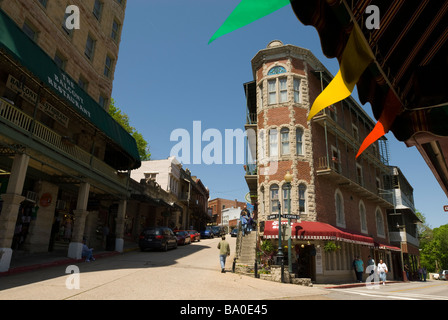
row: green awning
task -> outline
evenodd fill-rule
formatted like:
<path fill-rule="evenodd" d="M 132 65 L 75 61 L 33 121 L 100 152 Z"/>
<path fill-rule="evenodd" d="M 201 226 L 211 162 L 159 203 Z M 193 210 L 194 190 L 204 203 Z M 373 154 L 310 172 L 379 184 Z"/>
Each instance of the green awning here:
<path fill-rule="evenodd" d="M 10 55 L 54 92 L 63 99 L 80 114 L 111 139 L 123 149 L 134 160 L 129 169 L 139 168 L 140 164 L 140 158 L 135 139 L 119 124 L 94 100 L 82 89 L 78 85 L 71 77 L 57 66 L 54 61 L 11 20 L 4 11 L 0 9 L 0 49 L 5 49 L 9 55 Z"/>

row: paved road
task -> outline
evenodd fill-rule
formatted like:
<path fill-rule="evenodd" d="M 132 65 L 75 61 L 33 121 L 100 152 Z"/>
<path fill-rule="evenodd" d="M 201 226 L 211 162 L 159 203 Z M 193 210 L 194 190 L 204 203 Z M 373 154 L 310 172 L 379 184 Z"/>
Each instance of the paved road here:
<path fill-rule="evenodd" d="M 193 300 L 238 300 L 242 301 L 267 300 L 426 300 L 448 300 L 448 282 L 435 280 L 426 282 L 396 283 L 369 290 L 364 286 L 346 289 L 327 289 L 322 284 L 309 287 L 272 282 L 231 273 L 232 256 L 227 260 L 226 273 L 221 273 L 219 262 L 217 245 L 220 239 L 207 239 L 166 252 L 140 252 L 136 251 L 100 259 L 94 262 L 78 264 L 80 289 L 67 289 L 67 280 L 74 276 L 66 273 L 66 266 L 53 267 L 0 278 L 0 300 L 42 300 L 47 299 L 62 300 L 179 300 L 188 303 Z M 228 237 L 234 254 L 235 238 Z M 77 282 L 71 281 L 69 285 L 73 286 Z"/>
<path fill-rule="evenodd" d="M 401 283 L 387 284 L 384 286 L 380 285 L 375 288 L 363 286 L 354 288 L 342 289 L 332 289 L 328 291 L 332 292 L 326 297 L 330 299 L 341 300 L 435 300 L 448 300 L 448 281 L 431 280 L 424 282 L 415 282 Z"/>
<path fill-rule="evenodd" d="M 100 259 L 94 262 L 78 264 L 80 289 L 67 289 L 66 281 L 74 275 L 66 274 L 66 266 L 55 267 L 0 278 L 0 299 L 32 299 L 81 300 L 99 299 L 104 300 L 116 299 L 125 300 L 130 299 L 135 300 L 139 299 L 198 300 L 252 300 L 275 299 L 323 299 L 330 292 L 321 288 L 313 288 L 272 282 L 231 273 L 232 259 L 228 259 L 226 268 L 229 272 L 221 273 L 219 262 L 217 245 L 220 238 L 202 240 L 186 246 L 180 246 L 176 249 L 165 252 L 152 251 L 148 252 L 131 252 L 116 256 Z M 235 245 L 235 238 L 227 237 L 231 245 L 233 256 Z M 72 281 L 68 284 L 73 286 L 76 282 Z"/>

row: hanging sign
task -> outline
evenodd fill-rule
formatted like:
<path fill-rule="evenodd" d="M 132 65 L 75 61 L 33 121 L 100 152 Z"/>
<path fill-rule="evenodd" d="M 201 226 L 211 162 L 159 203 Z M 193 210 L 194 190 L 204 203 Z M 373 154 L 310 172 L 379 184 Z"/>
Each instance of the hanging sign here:
<path fill-rule="evenodd" d="M 52 197 L 50 193 L 45 193 L 41 195 L 40 202 L 39 202 L 42 207 L 46 207 L 50 206 L 52 201 Z"/>

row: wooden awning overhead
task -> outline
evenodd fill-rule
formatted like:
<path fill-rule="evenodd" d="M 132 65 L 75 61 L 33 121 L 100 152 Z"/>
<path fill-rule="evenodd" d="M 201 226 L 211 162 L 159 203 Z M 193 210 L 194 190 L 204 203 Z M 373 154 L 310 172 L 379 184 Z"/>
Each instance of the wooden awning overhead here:
<path fill-rule="evenodd" d="M 364 104 L 370 102 L 373 113 L 378 123 L 365 147 L 383 134 L 392 131 L 396 138 L 410 146 L 416 146 L 432 170 L 444 190 L 448 194 L 448 169 L 447 165 L 448 151 L 448 1 L 408 0 L 291 0 L 291 6 L 298 19 L 304 24 L 314 26 L 319 34 L 323 52 L 329 58 L 337 58 L 343 70 L 343 63 L 350 64 L 351 60 L 356 59 L 356 50 L 370 56 L 366 68 L 362 70 L 356 81 L 360 101 Z M 373 17 L 373 12 L 367 9 L 373 5 L 380 12 L 380 27 L 369 29 L 366 23 Z M 356 40 L 350 39 L 357 32 Z"/>

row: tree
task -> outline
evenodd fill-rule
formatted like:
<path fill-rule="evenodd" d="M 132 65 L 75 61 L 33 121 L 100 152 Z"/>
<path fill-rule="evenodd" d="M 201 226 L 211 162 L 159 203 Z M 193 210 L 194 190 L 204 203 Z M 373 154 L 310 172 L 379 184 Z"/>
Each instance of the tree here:
<path fill-rule="evenodd" d="M 122 112 L 119 108 L 115 106 L 114 100 L 112 98 L 108 113 L 135 139 L 140 157 L 141 160 L 144 161 L 150 160 L 151 155 L 149 151 L 148 143 L 138 131 L 133 127 L 130 124 L 128 115 Z"/>
<path fill-rule="evenodd" d="M 426 220 L 423 214 L 417 211 L 416 214 L 423 223 L 419 226 L 418 230 L 420 243 L 420 263 L 422 267 L 426 267 L 428 271 L 437 272 L 441 269 L 448 268 L 448 225 L 443 225 L 438 228 L 432 229 L 426 224 Z"/>

